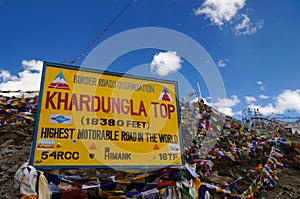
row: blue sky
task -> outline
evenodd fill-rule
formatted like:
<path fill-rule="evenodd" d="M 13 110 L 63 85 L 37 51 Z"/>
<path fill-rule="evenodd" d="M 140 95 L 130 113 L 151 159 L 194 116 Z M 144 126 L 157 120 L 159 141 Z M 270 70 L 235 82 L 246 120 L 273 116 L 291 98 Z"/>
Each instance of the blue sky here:
<path fill-rule="evenodd" d="M 212 59 L 221 75 L 227 96 L 216 100 L 215 106 L 225 108 L 226 113 L 235 116 L 242 110 L 248 107 L 255 107 L 260 108 L 261 112 L 268 115 L 272 113 L 297 115 L 300 111 L 300 69 L 299 65 L 300 45 L 300 13 L 300 1 L 296 0 L 281 1 L 277 0 L 179 0 L 135 0 L 128 8 L 107 30 L 103 35 L 87 53 L 102 42 L 121 32 L 137 28 L 154 27 L 170 29 L 181 33 L 191 38 L 203 47 Z M 124 0 L 102 0 L 47 1 L 29 0 L 25 1 L 15 0 L 0 0 L 0 25 L 1 29 L 0 46 L 0 90 L 38 90 L 42 61 L 61 63 L 65 62 L 70 63 L 111 21 L 124 7 L 130 1 Z M 197 88 L 196 82 L 200 82 L 203 97 L 209 102 L 210 93 L 201 76 L 194 76 L 189 61 L 183 58 L 181 54 L 171 49 L 162 50 L 158 49 L 145 49 L 128 53 L 112 63 L 109 69 L 118 72 L 125 72 L 136 66 L 144 67 L 150 73 L 144 75 L 167 79 L 176 73 L 183 75 L 191 84 L 190 92 Z M 83 57 L 73 64 L 79 66 L 85 61 Z M 187 93 L 181 92 L 182 97 Z M 186 91 L 190 89 L 179 89 Z"/>

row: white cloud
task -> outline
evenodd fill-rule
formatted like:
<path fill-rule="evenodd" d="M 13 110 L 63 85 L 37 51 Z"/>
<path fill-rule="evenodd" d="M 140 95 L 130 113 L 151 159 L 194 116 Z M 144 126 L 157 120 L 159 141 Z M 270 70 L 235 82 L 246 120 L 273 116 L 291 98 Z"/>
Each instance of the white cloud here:
<path fill-rule="evenodd" d="M 9 71 L 5 70 L 1 70 L 0 75 L 0 79 L 2 80 L 0 83 L 0 90 L 19 90 L 28 91 L 39 90 L 40 88 L 41 74 L 43 65 L 43 61 L 32 60 L 26 61 L 28 60 L 23 60 L 22 62 L 22 66 L 24 70 L 20 72 L 16 75 L 12 75 Z"/>
<path fill-rule="evenodd" d="M 249 103 L 251 103 L 257 101 L 257 99 L 255 97 L 251 96 L 245 96 L 246 101 Z"/>
<path fill-rule="evenodd" d="M 270 103 L 264 106 L 259 105 L 255 105 L 253 104 L 248 107 L 251 108 L 258 108 L 261 113 L 267 115 L 274 113 L 275 114 L 282 114 L 287 111 L 291 110 L 300 113 L 300 105 L 299 100 L 300 102 L 300 89 L 292 90 L 288 90 L 285 90 L 281 93 L 275 98 L 276 100 L 274 104 Z"/>
<path fill-rule="evenodd" d="M 235 95 L 233 95 L 229 98 L 218 98 L 216 102 L 213 105 L 213 107 L 217 109 L 219 111 L 226 114 L 231 116 L 235 114 L 232 109 L 232 107 L 236 106 L 240 101 L 238 97 Z"/>
<path fill-rule="evenodd" d="M 199 7 L 194 10 L 194 15 L 198 16 L 199 15 L 203 15 L 210 20 L 212 25 L 218 26 L 221 30 L 225 26 L 231 28 L 236 35 L 250 35 L 255 33 L 255 32 L 263 27 L 263 19 L 256 22 L 251 21 L 248 15 L 249 10 L 249 8 L 247 12 L 248 14 L 242 13 L 244 8 L 246 4 L 246 0 L 205 0 L 203 4 Z"/>
<path fill-rule="evenodd" d="M 212 102 L 210 102 L 212 98 L 210 97 L 202 98 L 207 105 L 212 107 L 217 110 L 227 115 L 232 116 L 238 113 L 233 112 L 232 107 L 236 106 L 240 101 L 236 95 L 233 95 L 229 98 L 218 98 L 216 103 L 215 101 L 214 105 Z M 196 97 L 189 102 L 192 103 L 197 102 L 199 101 L 199 97 Z"/>
<path fill-rule="evenodd" d="M 233 95 L 229 98 L 219 98 L 218 97 L 217 102 L 214 103 L 214 106 L 225 107 L 232 107 L 238 104 L 240 101 L 236 95 Z"/>
<path fill-rule="evenodd" d="M 221 107 L 217 108 L 217 110 L 227 115 L 232 116 L 235 114 L 232 109 L 231 107 Z"/>
<path fill-rule="evenodd" d="M 263 99 L 268 99 L 270 97 L 262 94 L 258 96 L 260 97 L 258 98 Z"/>
<path fill-rule="evenodd" d="M 258 109 L 260 113 L 264 115 L 268 115 L 276 112 L 276 110 L 274 106 L 270 103 L 271 104 L 268 104 L 264 106 L 256 105 L 252 104 L 247 107 L 250 108 L 252 111 L 252 109 L 256 109 L 256 110 Z"/>
<path fill-rule="evenodd" d="M 261 87 L 260 85 L 260 90 L 265 91 L 266 90 L 265 87 L 264 83 Z"/>
<path fill-rule="evenodd" d="M 17 78 L 15 77 L 17 76 L 12 76 L 8 70 L 1 70 L 0 73 L 1 82 L 5 82 L 11 79 Z"/>
<path fill-rule="evenodd" d="M 219 67 L 226 67 L 228 62 L 230 61 L 228 59 L 222 60 L 224 59 L 220 59 L 217 64 Z"/>
<path fill-rule="evenodd" d="M 230 22 L 233 18 L 237 15 L 238 11 L 244 7 L 246 3 L 246 0 L 205 0 L 205 1 L 202 6 L 194 10 L 194 14 L 198 16 L 203 14 L 206 17 L 210 19 L 213 25 L 222 26 L 226 23 Z"/>
<path fill-rule="evenodd" d="M 43 62 L 41 61 L 32 60 L 26 61 L 28 60 L 24 60 L 23 59 L 22 64 L 25 70 L 30 70 L 30 71 L 34 70 L 39 72 L 40 73 L 42 72 Z"/>
<path fill-rule="evenodd" d="M 261 81 L 257 81 L 257 85 L 261 86 L 260 87 L 260 90 L 265 91 L 266 89 L 265 88 L 266 84 L 265 84 Z"/>
<path fill-rule="evenodd" d="M 244 18 L 241 23 L 237 24 L 234 28 L 234 31 L 236 35 L 250 35 L 255 33 L 255 32 L 263 27 L 263 21 L 261 20 L 259 21 L 255 24 L 249 20 L 251 19 L 246 15 L 244 14 L 240 15 Z"/>
<path fill-rule="evenodd" d="M 203 98 L 204 102 L 209 106 L 210 106 L 219 111 L 227 115 L 232 116 L 238 113 L 233 112 L 232 108 L 237 105 L 240 101 L 236 95 L 233 95 L 229 98 L 217 98 L 216 102 L 214 103 L 211 102 L 211 98 L 212 99 L 210 96 L 205 98 Z M 198 102 L 199 98 L 197 97 L 190 101 L 190 103 Z"/>
<path fill-rule="evenodd" d="M 174 51 L 169 51 L 165 52 L 160 52 L 160 53 L 155 55 L 151 63 L 151 72 L 156 75 L 163 77 L 175 72 L 181 68 L 181 65 L 182 61 L 179 55 Z"/>
<path fill-rule="evenodd" d="M 298 90 L 286 90 L 281 93 L 277 98 L 276 104 L 276 108 L 279 111 L 283 113 L 284 111 L 291 110 L 296 110 L 294 111 L 300 112 L 300 89 L 296 89 Z"/>

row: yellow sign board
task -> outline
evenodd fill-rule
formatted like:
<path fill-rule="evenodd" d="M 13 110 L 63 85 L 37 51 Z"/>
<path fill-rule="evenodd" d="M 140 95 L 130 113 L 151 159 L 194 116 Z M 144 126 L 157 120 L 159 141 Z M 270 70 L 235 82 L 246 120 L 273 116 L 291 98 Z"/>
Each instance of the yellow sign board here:
<path fill-rule="evenodd" d="M 133 167 L 138 168 L 183 165 L 181 138 L 179 127 L 179 114 L 177 98 L 177 86 L 176 82 L 125 75 L 82 68 L 45 62 L 44 66 L 40 93 L 39 108 L 36 120 L 35 133 L 31 157 L 31 165 L 38 167 Z"/>

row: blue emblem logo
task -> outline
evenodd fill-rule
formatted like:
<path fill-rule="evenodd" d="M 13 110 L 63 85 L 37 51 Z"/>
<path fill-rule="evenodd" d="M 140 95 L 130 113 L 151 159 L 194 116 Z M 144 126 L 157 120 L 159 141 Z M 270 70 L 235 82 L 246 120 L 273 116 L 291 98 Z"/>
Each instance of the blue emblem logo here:
<path fill-rule="evenodd" d="M 50 123 L 66 124 L 71 124 L 72 122 L 72 116 L 70 115 L 53 114 L 52 114 L 50 116 Z"/>

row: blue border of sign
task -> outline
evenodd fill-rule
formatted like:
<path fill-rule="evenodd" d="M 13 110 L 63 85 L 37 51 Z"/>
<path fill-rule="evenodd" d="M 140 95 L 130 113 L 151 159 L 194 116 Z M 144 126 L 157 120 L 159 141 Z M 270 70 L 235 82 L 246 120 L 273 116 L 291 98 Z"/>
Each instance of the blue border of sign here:
<path fill-rule="evenodd" d="M 43 92 L 46 70 L 47 66 L 55 67 L 74 70 L 79 70 L 83 71 L 116 76 L 125 77 L 144 80 L 154 81 L 162 83 L 167 83 L 174 84 L 175 88 L 176 100 L 178 120 L 178 127 L 179 131 L 180 143 L 182 166 L 185 164 L 183 142 L 181 126 L 180 104 L 178 98 L 178 84 L 176 81 L 168 80 L 164 80 L 156 78 L 144 77 L 141 76 L 122 73 L 107 71 L 78 66 L 74 66 L 72 65 L 49 62 L 43 62 L 43 67 L 40 87 L 39 98 L 34 130 L 33 141 L 31 148 L 30 157 L 30 164 L 33 165 L 34 155 L 36 147 L 36 142 L 38 131 L 38 127 L 40 116 Z M 59 168 L 69 169 L 80 168 L 112 168 L 119 169 L 117 168 L 130 169 L 153 169 L 164 168 L 177 167 L 174 165 L 158 165 L 154 166 L 140 165 L 130 165 L 126 166 L 106 165 L 94 166 L 96 165 L 84 166 L 80 165 L 64 166 L 57 166 L 53 165 L 41 166 L 35 165 L 36 168 L 45 169 L 54 168 L 52 169 Z"/>

